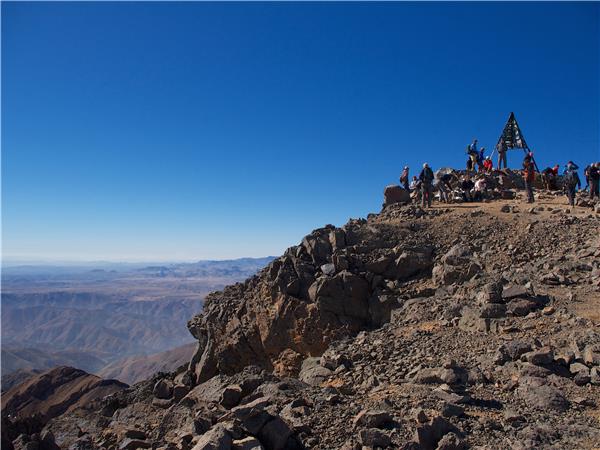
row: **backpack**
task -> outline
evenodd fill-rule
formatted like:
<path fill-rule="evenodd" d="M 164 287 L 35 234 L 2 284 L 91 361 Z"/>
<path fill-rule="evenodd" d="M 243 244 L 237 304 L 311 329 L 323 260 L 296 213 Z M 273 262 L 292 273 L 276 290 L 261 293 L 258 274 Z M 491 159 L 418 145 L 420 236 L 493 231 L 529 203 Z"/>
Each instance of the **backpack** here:
<path fill-rule="evenodd" d="M 428 167 L 424 169 L 423 180 L 424 181 L 429 183 L 434 180 L 434 175 L 432 169 Z"/>
<path fill-rule="evenodd" d="M 579 178 L 577 172 L 573 171 L 567 171 L 565 174 L 564 178 L 564 182 L 566 186 L 573 187 L 579 183 Z"/>

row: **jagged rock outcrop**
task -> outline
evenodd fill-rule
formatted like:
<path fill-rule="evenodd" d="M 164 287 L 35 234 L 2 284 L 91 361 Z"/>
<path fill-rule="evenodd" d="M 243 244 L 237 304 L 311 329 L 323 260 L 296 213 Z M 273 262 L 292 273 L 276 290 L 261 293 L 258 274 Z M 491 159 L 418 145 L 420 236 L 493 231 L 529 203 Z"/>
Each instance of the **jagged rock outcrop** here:
<path fill-rule="evenodd" d="M 363 221 L 352 221 L 342 229 L 330 226 L 314 231 L 303 239 L 301 244 L 288 250 L 255 277 L 207 297 L 204 311 L 189 322 L 189 330 L 200 342 L 189 368 L 197 382 L 205 381 L 217 373 L 231 374 L 252 363 L 281 374 L 296 374 L 302 357 L 321 355 L 332 341 L 384 324 L 389 318 L 390 312 L 397 304 L 395 297 L 382 295 L 382 288 L 385 282 L 405 281 L 429 272 L 433 264 L 433 248 L 426 243 L 402 242 L 401 235 L 394 235 L 384 226 L 368 225 Z"/>

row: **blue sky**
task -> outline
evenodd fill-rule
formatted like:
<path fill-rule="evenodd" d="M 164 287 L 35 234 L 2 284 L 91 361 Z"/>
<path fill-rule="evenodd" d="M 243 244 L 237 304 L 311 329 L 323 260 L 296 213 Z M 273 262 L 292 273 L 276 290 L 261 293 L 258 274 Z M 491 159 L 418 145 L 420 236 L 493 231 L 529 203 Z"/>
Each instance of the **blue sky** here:
<path fill-rule="evenodd" d="M 494 145 L 510 112 L 514 112 L 541 167 L 572 159 L 581 164 L 600 159 L 599 3 L 150 3 L 2 3 L 2 232 L 4 257 L 64 260 L 182 260 L 279 254 L 312 229 L 330 223 L 341 226 L 349 219 L 380 210 L 384 185 L 396 182 L 403 165 L 464 166 L 466 145 L 475 137 L 488 148 Z M 509 152 L 509 165 L 520 165 L 521 152 Z"/>

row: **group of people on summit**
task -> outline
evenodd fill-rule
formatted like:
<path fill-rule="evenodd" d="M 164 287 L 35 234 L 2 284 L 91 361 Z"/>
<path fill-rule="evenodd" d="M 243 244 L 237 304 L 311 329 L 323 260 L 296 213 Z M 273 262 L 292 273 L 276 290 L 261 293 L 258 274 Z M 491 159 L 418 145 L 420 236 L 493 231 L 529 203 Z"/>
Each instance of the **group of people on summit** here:
<path fill-rule="evenodd" d="M 423 207 L 431 207 L 434 187 L 438 189 L 441 202 L 449 203 L 453 201 L 454 193 L 452 184 L 458 187 L 463 201 L 482 201 L 486 196 L 488 190 L 485 174 L 491 174 L 494 170 L 492 159 L 493 154 L 485 157 L 485 147 L 477 148 L 477 138 L 467 148 L 468 157 L 466 171 L 461 177 L 454 172 L 440 171 L 435 175 L 428 163 L 424 163 L 418 176 L 413 176 L 409 183 L 409 167 L 405 166 L 400 176 L 400 184 L 407 191 L 414 192 L 417 200 L 421 202 Z M 579 166 L 570 160 L 565 166 L 562 176 L 562 185 L 570 205 L 574 206 L 577 189 L 581 189 L 581 183 L 578 173 Z M 525 188 L 527 203 L 535 203 L 534 186 L 538 169 L 532 152 L 527 152 L 522 162 L 522 171 Z M 589 191 L 590 199 L 599 198 L 600 161 L 588 165 L 584 170 L 586 185 L 583 191 Z M 557 190 L 559 175 L 559 164 L 543 169 L 540 175 L 544 187 L 549 190 Z M 507 169 L 506 147 L 500 142 L 496 148 L 498 152 L 498 170 L 503 174 L 503 169 Z"/>

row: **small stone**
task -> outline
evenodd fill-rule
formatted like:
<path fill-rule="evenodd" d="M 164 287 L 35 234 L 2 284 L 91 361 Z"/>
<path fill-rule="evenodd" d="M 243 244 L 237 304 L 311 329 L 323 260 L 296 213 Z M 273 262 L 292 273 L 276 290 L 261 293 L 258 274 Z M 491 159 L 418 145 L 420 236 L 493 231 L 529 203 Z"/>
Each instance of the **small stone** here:
<path fill-rule="evenodd" d="M 544 347 L 538 350 L 529 352 L 524 354 L 521 359 L 535 365 L 548 365 L 552 363 L 554 359 L 554 355 L 552 350 L 548 347 Z"/>

